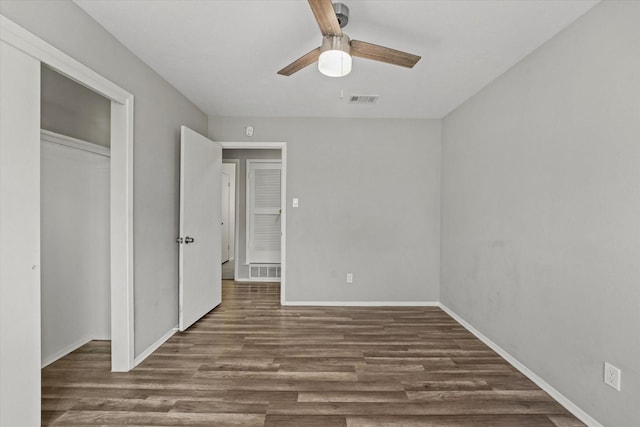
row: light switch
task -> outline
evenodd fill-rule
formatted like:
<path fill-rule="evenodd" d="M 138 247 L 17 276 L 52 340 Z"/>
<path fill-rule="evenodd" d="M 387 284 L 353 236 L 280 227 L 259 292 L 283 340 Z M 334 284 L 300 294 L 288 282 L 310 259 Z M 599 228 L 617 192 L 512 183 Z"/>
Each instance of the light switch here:
<path fill-rule="evenodd" d="M 294 208 L 298 208 L 299 204 L 299 202 L 298 198 L 293 198 L 292 201 L 292 207 Z"/>

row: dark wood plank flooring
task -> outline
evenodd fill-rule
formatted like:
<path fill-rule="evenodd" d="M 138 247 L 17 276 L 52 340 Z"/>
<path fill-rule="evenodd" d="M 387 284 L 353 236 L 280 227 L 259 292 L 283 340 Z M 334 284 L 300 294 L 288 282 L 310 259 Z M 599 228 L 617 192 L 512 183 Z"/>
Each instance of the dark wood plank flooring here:
<path fill-rule="evenodd" d="M 438 308 L 322 307 L 280 307 L 279 284 L 243 284 L 225 281 L 223 285 L 223 303 L 186 332 L 177 334 L 130 373 L 110 373 L 109 342 L 93 341 L 42 370 L 42 425 L 144 425 L 271 426 L 411 426 L 574 427 L 583 425 L 548 395 Z"/>

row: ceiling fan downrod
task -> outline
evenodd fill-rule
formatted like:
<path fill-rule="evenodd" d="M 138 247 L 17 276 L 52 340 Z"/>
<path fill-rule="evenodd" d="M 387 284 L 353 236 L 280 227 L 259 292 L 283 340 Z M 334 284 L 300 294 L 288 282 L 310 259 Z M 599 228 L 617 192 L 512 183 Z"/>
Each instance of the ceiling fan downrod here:
<path fill-rule="evenodd" d="M 341 3 L 333 3 L 332 5 L 339 23 L 340 28 L 344 28 L 348 24 L 349 18 L 349 8 L 345 4 Z"/>

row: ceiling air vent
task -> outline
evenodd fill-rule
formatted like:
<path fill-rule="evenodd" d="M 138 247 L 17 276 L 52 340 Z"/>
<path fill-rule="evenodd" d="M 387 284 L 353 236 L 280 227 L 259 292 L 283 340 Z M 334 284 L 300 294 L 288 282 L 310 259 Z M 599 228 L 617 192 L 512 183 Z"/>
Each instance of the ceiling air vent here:
<path fill-rule="evenodd" d="M 350 98 L 349 103 L 354 104 L 374 104 L 378 101 L 379 95 L 352 95 Z"/>

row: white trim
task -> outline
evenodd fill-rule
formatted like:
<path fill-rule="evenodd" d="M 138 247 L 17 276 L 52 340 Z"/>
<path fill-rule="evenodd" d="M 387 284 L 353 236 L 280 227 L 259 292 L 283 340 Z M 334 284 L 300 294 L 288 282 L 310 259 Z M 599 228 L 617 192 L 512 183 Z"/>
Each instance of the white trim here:
<path fill-rule="evenodd" d="M 104 96 L 121 104 L 125 104 L 129 98 L 131 94 L 53 46 L 4 16 L 0 14 L 0 39 L 49 66 L 67 77 L 92 90 Z"/>
<path fill-rule="evenodd" d="M 435 301 L 288 301 L 282 305 L 293 306 L 326 306 L 363 307 L 437 307 L 441 304 Z"/>
<path fill-rule="evenodd" d="M 110 169 L 111 209 L 110 213 L 111 223 L 111 240 L 110 244 L 111 262 L 111 345 L 112 371 L 130 371 L 134 366 L 134 277 L 133 182 L 134 97 L 132 94 L 125 104 L 111 103 L 111 164 Z"/>
<path fill-rule="evenodd" d="M 604 427 L 601 424 L 570 400 L 543 379 L 533 372 L 522 363 L 471 325 L 461 317 L 445 305 L 443 303 L 439 303 L 440 308 L 485 344 L 497 353 L 503 358 L 547 393 L 581 421 L 591 427 Z"/>
<path fill-rule="evenodd" d="M 90 337 L 84 337 L 84 338 L 77 340 L 50 356 L 46 358 L 42 361 L 41 368 L 44 368 L 86 344 L 94 339 Z"/>
<path fill-rule="evenodd" d="M 134 96 L 120 87 L 4 16 L 0 14 L 0 39 L 71 79 L 111 100 L 111 162 L 110 166 L 111 210 L 111 327 L 112 351 L 111 355 L 113 371 L 128 371 L 134 367 L 134 316 L 133 291 L 134 283 L 133 236 L 133 156 Z"/>
<path fill-rule="evenodd" d="M 215 141 L 221 144 L 223 149 L 282 149 L 286 148 L 286 142 L 239 142 L 219 141 Z"/>
<path fill-rule="evenodd" d="M 272 159 L 246 159 L 246 162 L 257 163 L 276 163 L 281 164 L 281 160 L 276 158 Z"/>
<path fill-rule="evenodd" d="M 78 139 L 68 136 L 43 129 L 41 129 L 41 140 L 51 143 L 99 155 L 107 157 L 110 157 L 110 148 L 92 143 L 87 141 Z"/>
<path fill-rule="evenodd" d="M 138 366 L 141 363 L 154 352 L 174 335 L 179 329 L 177 325 L 171 329 L 164 335 L 151 345 L 139 355 L 135 358 L 134 362 L 134 366 Z"/>
<path fill-rule="evenodd" d="M 286 192 L 287 172 L 287 142 L 219 142 L 223 149 L 277 149 L 281 150 L 281 161 L 282 165 L 281 174 L 281 204 L 282 208 L 281 221 L 282 226 L 281 249 L 281 285 L 280 289 L 281 301 L 281 305 L 287 305 L 286 300 L 286 232 L 287 228 L 286 224 L 287 204 Z M 234 274 L 237 274 L 237 267 Z"/>
<path fill-rule="evenodd" d="M 281 220 L 283 225 L 282 228 L 281 253 L 281 276 L 280 280 L 281 284 L 281 305 L 286 305 L 285 279 L 286 273 L 286 248 L 287 200 L 286 194 L 287 172 L 287 147 L 285 142 L 281 150 L 281 157 L 282 167 L 281 171 L 282 191 L 281 197 L 282 215 Z"/>

